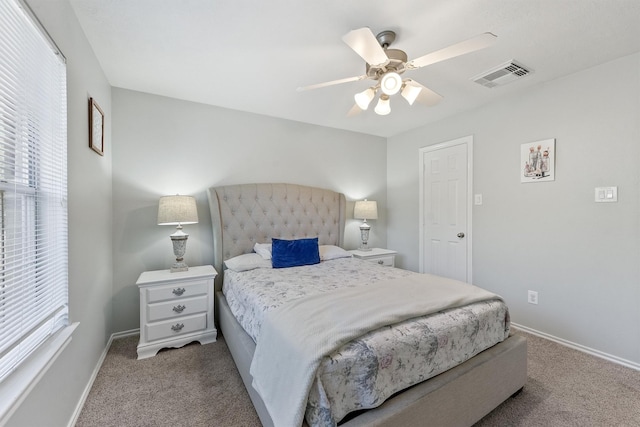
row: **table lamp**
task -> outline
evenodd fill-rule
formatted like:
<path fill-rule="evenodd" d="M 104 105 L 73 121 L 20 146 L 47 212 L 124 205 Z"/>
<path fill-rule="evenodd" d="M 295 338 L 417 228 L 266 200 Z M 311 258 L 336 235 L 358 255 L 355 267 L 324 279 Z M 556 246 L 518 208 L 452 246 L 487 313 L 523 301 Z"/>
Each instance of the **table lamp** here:
<path fill-rule="evenodd" d="M 377 210 L 377 201 L 369 201 L 366 199 L 363 201 L 356 201 L 354 209 L 354 219 L 363 219 L 363 223 L 360 225 L 361 237 L 362 242 L 359 250 L 364 251 L 368 251 L 372 250 L 368 246 L 369 231 L 371 227 L 367 222 L 368 219 L 377 219 L 378 215 Z"/>
<path fill-rule="evenodd" d="M 170 235 L 173 245 L 173 250 L 176 257 L 176 261 L 171 268 L 171 272 L 187 271 L 188 267 L 183 258 L 186 250 L 186 246 L 188 235 L 182 231 L 182 224 L 193 224 L 198 223 L 198 218 L 195 198 L 191 196 L 186 196 L 177 195 L 173 196 L 164 196 L 160 198 L 158 212 L 158 217 L 157 221 L 158 225 L 177 225 L 177 231 Z"/>

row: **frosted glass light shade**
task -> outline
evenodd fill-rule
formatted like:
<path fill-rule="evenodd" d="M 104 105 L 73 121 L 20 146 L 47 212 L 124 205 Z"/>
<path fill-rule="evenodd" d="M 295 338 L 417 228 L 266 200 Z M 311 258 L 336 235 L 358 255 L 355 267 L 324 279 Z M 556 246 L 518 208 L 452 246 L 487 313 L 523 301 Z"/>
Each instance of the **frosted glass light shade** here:
<path fill-rule="evenodd" d="M 379 99 L 379 100 L 374 110 L 378 115 L 387 115 L 391 112 L 389 98 L 387 95 L 382 95 Z"/>
<path fill-rule="evenodd" d="M 354 209 L 354 218 L 357 219 L 369 220 L 370 219 L 377 219 L 378 215 L 377 206 L 377 201 L 369 201 L 365 199 L 364 201 L 356 201 Z"/>
<path fill-rule="evenodd" d="M 175 195 L 173 196 L 165 196 L 160 198 L 158 211 L 157 224 L 160 225 L 168 225 L 191 224 L 198 223 L 198 218 L 195 198 L 192 196 L 187 196 Z"/>
<path fill-rule="evenodd" d="M 362 92 L 358 93 L 354 96 L 355 101 L 359 108 L 363 110 L 367 109 L 375 94 L 374 88 L 368 88 Z"/>
<path fill-rule="evenodd" d="M 399 74 L 394 72 L 388 72 L 384 74 L 380 81 L 380 86 L 383 93 L 387 95 L 393 95 L 397 93 L 401 88 L 402 84 L 402 80 Z"/>
<path fill-rule="evenodd" d="M 412 85 L 410 82 L 406 82 L 402 90 L 401 94 L 404 99 L 411 105 L 414 103 L 421 91 L 422 87 Z"/>

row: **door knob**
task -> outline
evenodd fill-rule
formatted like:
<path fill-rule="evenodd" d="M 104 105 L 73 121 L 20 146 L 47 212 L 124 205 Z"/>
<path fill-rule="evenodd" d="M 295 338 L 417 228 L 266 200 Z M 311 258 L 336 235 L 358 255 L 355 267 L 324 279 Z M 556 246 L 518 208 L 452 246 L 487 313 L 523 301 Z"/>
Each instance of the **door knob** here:
<path fill-rule="evenodd" d="M 459 232 L 457 235 L 458 238 L 464 238 L 465 236 L 464 232 Z"/>

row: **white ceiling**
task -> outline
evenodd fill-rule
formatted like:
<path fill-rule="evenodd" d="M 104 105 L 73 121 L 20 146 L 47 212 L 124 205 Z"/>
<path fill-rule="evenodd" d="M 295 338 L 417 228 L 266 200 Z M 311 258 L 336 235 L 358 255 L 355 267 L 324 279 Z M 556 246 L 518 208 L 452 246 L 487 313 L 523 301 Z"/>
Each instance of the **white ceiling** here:
<path fill-rule="evenodd" d="M 308 123 L 387 137 L 484 104 L 535 85 L 640 51 L 640 0 L 325 0 L 319 1 L 281 0 L 70 0 L 73 7 L 111 85 L 118 87 Z M 497 42 L 489 48 L 416 70 L 407 71 L 403 77 L 410 77 L 444 96 L 443 101 L 432 108 L 417 103 L 410 107 L 398 94 L 391 99 L 391 115 L 379 116 L 370 109 L 350 119 L 345 115 L 354 104 L 353 95 L 371 85 L 369 80 L 347 83 L 305 92 L 297 92 L 296 87 L 364 74 L 364 61 L 341 40 L 349 30 L 369 26 L 375 35 L 384 30 L 394 30 L 398 36 L 391 47 L 403 50 L 412 59 L 485 32 L 497 35 Z M 531 75 L 502 87 L 489 89 L 472 82 L 470 78 L 512 59 L 534 70 Z"/>

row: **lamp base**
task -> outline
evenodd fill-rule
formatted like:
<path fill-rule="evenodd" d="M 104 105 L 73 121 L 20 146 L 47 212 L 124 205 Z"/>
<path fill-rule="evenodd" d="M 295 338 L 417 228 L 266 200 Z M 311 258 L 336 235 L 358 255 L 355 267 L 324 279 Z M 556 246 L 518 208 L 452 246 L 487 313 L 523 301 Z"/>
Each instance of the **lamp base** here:
<path fill-rule="evenodd" d="M 371 228 L 369 224 L 367 224 L 366 219 L 360 227 L 361 235 L 361 245 L 358 249 L 358 250 L 363 251 L 371 251 L 371 248 L 368 247 L 368 241 L 370 228 Z"/>
<path fill-rule="evenodd" d="M 189 269 L 187 264 L 183 262 L 177 263 L 179 262 L 177 262 L 173 264 L 170 270 L 171 273 L 177 272 L 188 271 L 188 269 Z"/>
<path fill-rule="evenodd" d="M 188 234 L 183 233 L 180 229 L 179 231 L 169 236 L 172 241 L 174 254 L 176 257 L 176 262 L 172 266 L 170 270 L 171 273 L 177 272 L 188 271 L 188 265 L 184 262 L 183 257 L 185 253 Z"/>

